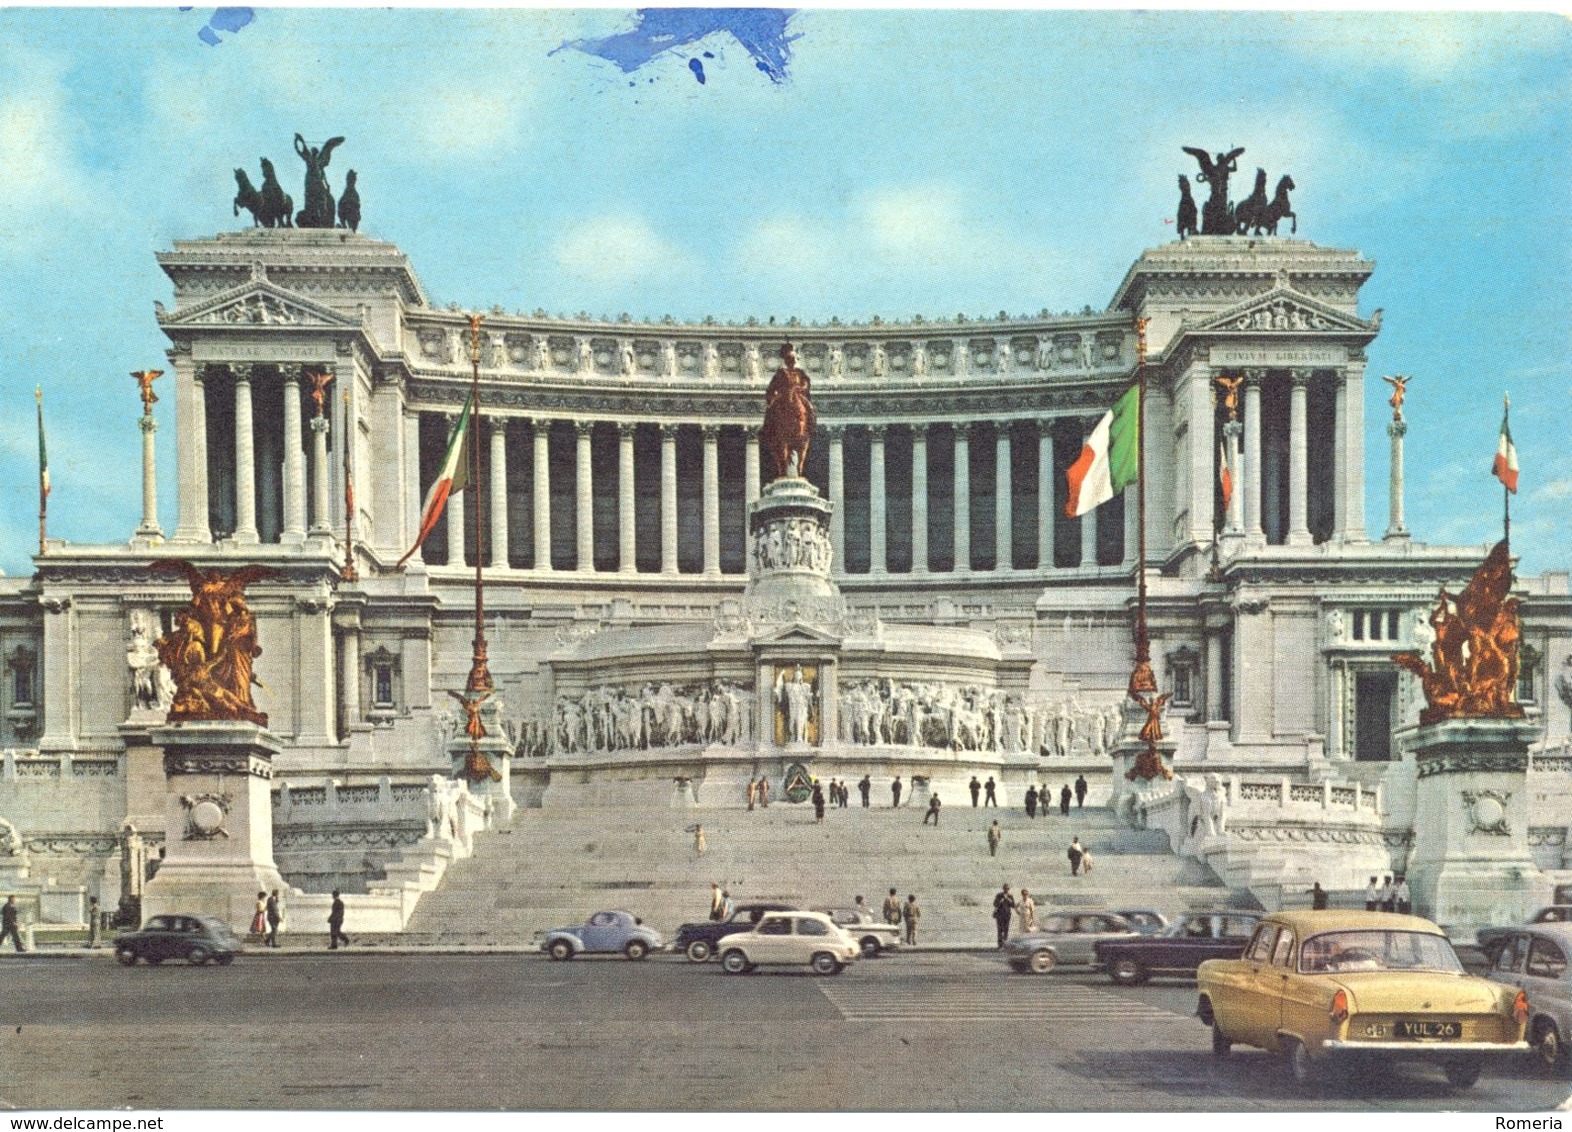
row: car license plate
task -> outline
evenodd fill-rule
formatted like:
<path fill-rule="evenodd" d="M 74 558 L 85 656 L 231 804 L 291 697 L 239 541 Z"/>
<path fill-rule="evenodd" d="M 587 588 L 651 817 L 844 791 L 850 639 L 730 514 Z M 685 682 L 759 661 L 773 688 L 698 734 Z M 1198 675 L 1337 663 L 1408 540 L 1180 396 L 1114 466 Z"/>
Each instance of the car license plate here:
<path fill-rule="evenodd" d="M 1426 1020 L 1400 1020 L 1394 1023 L 1394 1034 L 1397 1039 L 1431 1041 L 1443 1041 L 1460 1039 L 1462 1035 L 1462 1026 L 1459 1020 L 1428 1019 Z"/>

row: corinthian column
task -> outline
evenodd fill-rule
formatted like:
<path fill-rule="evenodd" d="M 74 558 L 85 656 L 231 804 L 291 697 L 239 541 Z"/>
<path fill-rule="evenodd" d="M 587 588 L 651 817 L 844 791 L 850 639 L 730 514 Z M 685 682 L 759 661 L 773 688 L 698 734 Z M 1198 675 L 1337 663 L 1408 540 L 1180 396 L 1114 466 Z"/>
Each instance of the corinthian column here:
<path fill-rule="evenodd" d="M 1308 387 L 1311 371 L 1307 369 L 1292 369 L 1290 373 L 1291 384 L 1290 425 L 1289 529 L 1287 539 L 1288 545 L 1307 546 L 1313 541 L 1308 526 Z"/>
<path fill-rule="evenodd" d="M 281 542 L 298 543 L 304 539 L 306 531 L 306 485 L 304 451 L 302 445 L 302 429 L 300 376 L 296 370 L 283 374 L 283 526 Z M 414 461 L 418 477 L 418 420 L 417 416 L 417 446 L 410 451 L 417 453 Z"/>
<path fill-rule="evenodd" d="M 845 524 L 844 511 L 846 506 L 844 475 L 844 425 L 830 425 L 825 428 L 830 444 L 828 467 L 828 492 L 834 507 L 831 519 L 831 540 L 837 562 L 846 562 Z"/>
<path fill-rule="evenodd" d="M 921 574 L 928 572 L 929 548 L 928 499 L 928 450 L 927 441 L 928 425 L 924 421 L 912 424 L 912 563 L 914 572 Z"/>
<path fill-rule="evenodd" d="M 536 419 L 531 421 L 533 514 L 534 530 L 534 568 L 539 571 L 552 570 L 551 495 L 549 448 L 550 422 Z"/>
<path fill-rule="evenodd" d="M 744 476 L 745 494 L 745 504 L 757 501 L 760 496 L 760 440 L 756 429 L 750 428 L 746 431 Z"/>
<path fill-rule="evenodd" d="M 592 459 L 592 421 L 576 421 L 576 569 L 581 572 L 591 572 L 595 569 L 594 558 L 593 476 Z"/>
<path fill-rule="evenodd" d="M 887 544 L 886 455 L 885 446 L 887 426 L 883 424 L 869 425 L 870 439 L 870 516 L 869 527 L 870 549 L 870 572 L 876 574 L 887 573 Z"/>
<path fill-rule="evenodd" d="M 158 424 L 149 411 L 138 420 L 143 435 L 142 458 L 142 480 L 143 514 L 141 523 L 136 531 L 136 537 L 146 539 L 155 539 L 163 537 L 157 521 L 156 460 L 154 437 Z"/>
<path fill-rule="evenodd" d="M 718 467 L 718 447 L 719 425 L 706 425 L 701 428 L 702 440 L 703 563 L 703 569 L 706 574 L 718 574 L 720 570 L 720 517 Z"/>
<path fill-rule="evenodd" d="M 400 554 L 413 543 L 420 529 L 420 518 L 423 508 L 420 479 L 420 416 L 417 410 L 403 413 L 402 426 L 404 433 L 404 509 L 403 524 L 400 536 Z M 409 558 L 410 563 L 424 565 L 423 552 L 417 547 Z M 286 431 L 288 427 L 287 399 L 292 395 L 287 380 L 285 387 L 286 407 Z M 296 393 L 296 434 L 298 438 L 298 389 Z M 288 441 L 286 437 L 286 484 L 288 476 Z M 286 524 L 288 523 L 288 489 L 286 485 Z"/>
<path fill-rule="evenodd" d="M 1389 524 L 1385 534 L 1386 539 L 1405 539 L 1409 537 L 1404 521 L 1404 479 L 1403 452 L 1406 423 L 1401 417 L 1394 417 L 1387 429 L 1391 442 L 1389 514 Z"/>
<path fill-rule="evenodd" d="M 1244 497 L 1244 518 L 1247 540 L 1258 545 L 1264 543 L 1264 532 L 1262 524 L 1262 497 L 1261 484 L 1262 450 L 1261 389 L 1265 374 L 1264 370 L 1252 369 L 1245 372 L 1245 405 L 1244 466 L 1242 490 Z"/>
<path fill-rule="evenodd" d="M 445 505 L 446 519 L 447 565 L 451 567 L 463 567 L 466 563 L 465 501 L 470 497 L 463 492 L 449 494 Z M 447 434 L 451 436 L 456 423 L 456 414 L 446 414 Z M 313 422 L 313 429 L 319 423 L 326 424 L 321 420 Z M 324 481 L 319 476 L 318 485 Z"/>
<path fill-rule="evenodd" d="M 507 468 L 506 446 L 507 418 L 499 416 L 492 419 L 490 451 L 490 491 L 491 529 L 490 564 L 497 569 L 509 567 L 508 551 L 509 535 L 508 527 Z"/>
<path fill-rule="evenodd" d="M 1363 356 L 1346 364 L 1343 375 L 1346 421 L 1339 422 L 1344 437 L 1345 491 L 1343 506 L 1345 540 L 1352 542 L 1365 542 L 1364 513 L 1363 424 L 1364 420 L 1364 379 L 1366 363 Z"/>
<path fill-rule="evenodd" d="M 1013 479 L 1011 430 L 1008 422 L 1000 422 L 996 427 L 995 480 L 995 542 L 996 570 L 1003 571 L 1013 569 L 1013 528 L 1012 487 Z"/>
<path fill-rule="evenodd" d="M 970 422 L 957 422 L 954 426 L 953 488 L 954 510 L 953 549 L 955 571 L 965 571 L 971 568 L 970 462 L 969 445 L 971 426 Z"/>
<path fill-rule="evenodd" d="M 189 355 L 171 351 L 169 355 L 175 368 L 177 429 L 181 443 L 177 443 L 177 491 L 178 515 L 174 542 L 211 542 L 207 508 L 206 415 L 202 376 L 191 363 Z"/>
<path fill-rule="evenodd" d="M 1038 518 L 1038 570 L 1046 570 L 1052 568 L 1054 564 L 1055 488 L 1054 477 L 1052 419 L 1043 419 L 1038 422 L 1039 437 Z"/>
<path fill-rule="evenodd" d="M 329 422 L 326 416 L 313 417 L 310 425 L 313 436 L 312 460 L 313 500 L 310 534 L 315 537 L 329 537 L 331 533 L 329 499 L 328 453 L 327 445 Z"/>
<path fill-rule="evenodd" d="M 619 572 L 632 573 L 636 571 L 636 506 L 634 481 L 635 477 L 635 437 L 636 425 L 632 422 L 620 422 L 617 426 L 619 446 L 618 486 Z"/>
<path fill-rule="evenodd" d="M 660 426 L 661 450 L 661 570 L 663 574 L 676 574 L 678 570 L 678 508 L 676 442 L 678 425 L 663 422 Z"/>
<path fill-rule="evenodd" d="M 254 422 L 251 383 L 251 366 L 237 366 L 232 369 L 234 380 L 234 404 L 235 426 L 234 450 L 235 470 L 235 504 L 236 526 L 233 538 L 238 545 L 253 545 L 260 542 L 256 522 Z"/>

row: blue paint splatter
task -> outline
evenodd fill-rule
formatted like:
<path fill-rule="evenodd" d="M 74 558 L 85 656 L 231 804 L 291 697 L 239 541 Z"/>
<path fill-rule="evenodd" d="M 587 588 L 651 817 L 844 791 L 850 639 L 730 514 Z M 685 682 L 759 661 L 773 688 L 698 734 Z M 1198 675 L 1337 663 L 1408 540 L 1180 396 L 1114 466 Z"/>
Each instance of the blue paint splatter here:
<path fill-rule="evenodd" d="M 702 85 L 706 83 L 706 78 L 702 62 L 698 59 L 690 59 L 688 65 L 698 82 Z"/>
<path fill-rule="evenodd" d="M 625 73 L 631 73 L 666 52 L 692 44 L 718 32 L 731 35 L 754 59 L 756 68 L 777 84 L 787 81 L 791 42 L 799 36 L 786 33 L 794 9 L 691 8 L 687 9 L 638 9 L 636 25 L 632 30 L 605 38 L 565 42 L 555 51 L 570 47 L 610 61 Z M 689 66 L 703 83 L 702 64 L 690 59 Z"/>
<path fill-rule="evenodd" d="M 235 34 L 255 20 L 255 11 L 249 7 L 222 7 L 215 10 L 205 26 L 198 31 L 198 38 L 210 46 L 217 46 L 221 41 L 219 33 Z"/>

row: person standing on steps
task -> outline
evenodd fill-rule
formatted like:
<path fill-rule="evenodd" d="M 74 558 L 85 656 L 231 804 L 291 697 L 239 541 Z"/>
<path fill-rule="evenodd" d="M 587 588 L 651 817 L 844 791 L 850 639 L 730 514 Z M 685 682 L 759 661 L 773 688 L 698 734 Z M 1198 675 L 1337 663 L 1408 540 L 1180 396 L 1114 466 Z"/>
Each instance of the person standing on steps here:
<path fill-rule="evenodd" d="M 1029 785 L 1026 793 L 1024 802 L 1026 815 L 1031 819 L 1035 819 L 1037 815 L 1038 797 L 1038 792 L 1035 785 Z"/>
<path fill-rule="evenodd" d="M 1067 851 L 1067 855 L 1070 865 L 1072 877 L 1079 875 L 1081 863 L 1084 856 L 1084 851 L 1079 841 L 1078 837 L 1074 837 Z"/>
<path fill-rule="evenodd" d="M 274 889 L 267 899 L 265 908 L 268 927 L 266 946 L 273 948 L 279 948 L 278 933 L 283 921 L 283 911 L 280 893 L 279 889 Z"/>
<path fill-rule="evenodd" d="M 1060 795 L 1060 810 L 1062 816 L 1068 816 L 1070 811 L 1070 807 L 1072 795 L 1071 785 L 1067 784 L 1063 786 Z"/>
<path fill-rule="evenodd" d="M 345 917 L 345 905 L 338 890 L 333 890 L 328 922 L 330 933 L 329 950 L 337 950 L 340 940 L 346 948 L 350 943 L 350 938 L 342 931 Z"/>
<path fill-rule="evenodd" d="M 883 920 L 888 924 L 899 927 L 902 922 L 902 906 L 897 894 L 897 889 L 892 887 L 882 905 Z"/>
<path fill-rule="evenodd" d="M 1002 831 L 996 818 L 987 832 L 987 840 L 991 857 L 995 857 L 1002 839 Z"/>
<path fill-rule="evenodd" d="M 1084 808 L 1084 800 L 1089 788 L 1089 785 L 1084 777 L 1084 773 L 1077 777 L 1074 787 L 1077 808 Z"/>
<path fill-rule="evenodd" d="M 928 807 L 923 819 L 923 824 L 927 824 L 930 817 L 936 827 L 939 823 L 940 810 L 941 804 L 939 796 L 935 791 L 930 796 Z"/>
<path fill-rule="evenodd" d="M 996 786 L 994 778 L 991 775 L 987 780 L 984 787 L 985 794 L 984 805 L 997 807 L 996 790 Z"/>
<path fill-rule="evenodd" d="M 1010 891 L 1010 887 L 1006 882 L 995 896 L 993 902 L 993 918 L 995 922 L 998 948 L 1003 950 L 1008 939 L 1011 919 L 1017 903 Z"/>
<path fill-rule="evenodd" d="M 913 946 L 917 945 L 917 938 L 918 922 L 921 916 L 921 910 L 918 904 L 915 894 L 909 894 L 907 901 L 902 910 L 902 917 L 904 924 L 904 941 L 906 945 Z"/>
<path fill-rule="evenodd" d="M 811 798 L 814 809 L 816 823 L 820 823 L 824 820 L 826 800 L 824 790 L 815 778 L 812 788 Z"/>
<path fill-rule="evenodd" d="M 973 808 L 978 808 L 981 789 L 981 784 L 975 773 L 971 779 L 968 787 L 971 799 L 971 804 Z"/>
<path fill-rule="evenodd" d="M 759 791 L 758 793 L 760 808 L 768 808 L 770 797 L 770 785 L 767 776 L 761 774 L 759 781 Z"/>
<path fill-rule="evenodd" d="M 892 808 L 898 808 L 901 802 L 902 784 L 898 774 L 894 779 L 891 785 L 892 803 Z"/>
<path fill-rule="evenodd" d="M 859 791 L 861 796 L 862 808 L 870 808 L 871 782 L 871 777 L 865 774 L 864 778 L 859 783 Z"/>

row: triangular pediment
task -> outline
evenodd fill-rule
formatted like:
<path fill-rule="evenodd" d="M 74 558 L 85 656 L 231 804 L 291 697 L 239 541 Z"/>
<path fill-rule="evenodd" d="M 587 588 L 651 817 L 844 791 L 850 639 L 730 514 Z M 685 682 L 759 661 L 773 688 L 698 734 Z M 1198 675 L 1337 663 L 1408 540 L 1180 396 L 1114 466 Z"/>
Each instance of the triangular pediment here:
<path fill-rule="evenodd" d="M 1197 332 L 1270 333 L 1315 334 L 1374 333 L 1375 324 L 1351 316 L 1318 300 L 1286 286 L 1278 286 L 1265 293 L 1253 296 L 1186 329 Z"/>
<path fill-rule="evenodd" d="M 162 326 L 223 326 L 352 329 L 360 325 L 332 308 L 281 287 L 264 278 L 255 279 L 172 314 L 159 311 L 159 321 Z"/>
<path fill-rule="evenodd" d="M 754 637 L 752 643 L 757 646 L 840 646 L 841 638 L 801 623 L 792 623 Z"/>

